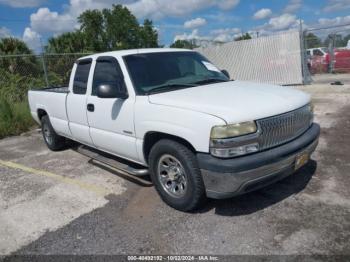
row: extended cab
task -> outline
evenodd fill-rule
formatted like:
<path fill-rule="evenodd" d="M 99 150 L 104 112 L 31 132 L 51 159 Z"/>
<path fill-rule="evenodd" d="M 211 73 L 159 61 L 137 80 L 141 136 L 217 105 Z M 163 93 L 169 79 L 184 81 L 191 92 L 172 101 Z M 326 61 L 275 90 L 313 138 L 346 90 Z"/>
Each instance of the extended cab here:
<path fill-rule="evenodd" d="M 313 123 L 313 110 L 309 95 L 291 88 L 248 82 L 230 80 L 227 73 L 221 71 L 200 54 L 193 51 L 180 49 L 141 49 L 112 52 L 92 55 L 77 60 L 73 67 L 70 79 L 69 87 L 39 89 L 29 91 L 29 103 L 32 116 L 41 125 L 44 139 L 49 148 L 53 150 L 62 149 L 66 138 L 77 141 L 102 154 L 107 153 L 122 159 L 120 169 L 136 175 L 150 174 L 152 181 L 163 200 L 172 207 L 186 211 L 196 208 L 206 198 L 227 198 L 263 187 L 289 175 L 308 162 L 311 154 L 317 146 L 320 129 L 318 124 Z"/>

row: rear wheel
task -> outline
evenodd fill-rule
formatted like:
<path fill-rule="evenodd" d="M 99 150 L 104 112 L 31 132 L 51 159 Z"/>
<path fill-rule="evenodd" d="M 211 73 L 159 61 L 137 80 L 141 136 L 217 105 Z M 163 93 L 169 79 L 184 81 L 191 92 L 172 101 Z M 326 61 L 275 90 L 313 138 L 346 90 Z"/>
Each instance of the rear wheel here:
<path fill-rule="evenodd" d="M 195 155 L 191 150 L 184 145 L 175 141 L 167 139 L 163 139 L 156 143 L 152 148 L 149 157 L 149 163 L 152 181 L 163 201 L 172 207 L 181 211 L 189 211 L 197 208 L 205 201 L 205 188 L 197 162 Z"/>
<path fill-rule="evenodd" d="M 63 149 L 65 145 L 65 138 L 61 136 L 58 135 L 54 130 L 51 124 L 49 117 L 46 115 L 42 117 L 41 121 L 41 125 L 43 137 L 45 142 L 49 149 L 53 151 L 57 151 Z"/>

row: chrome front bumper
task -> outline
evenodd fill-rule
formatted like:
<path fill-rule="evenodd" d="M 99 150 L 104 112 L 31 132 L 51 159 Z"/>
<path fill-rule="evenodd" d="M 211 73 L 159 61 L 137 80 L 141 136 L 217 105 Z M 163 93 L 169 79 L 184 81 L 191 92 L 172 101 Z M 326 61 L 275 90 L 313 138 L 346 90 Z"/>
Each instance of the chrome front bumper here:
<path fill-rule="evenodd" d="M 307 154 L 310 156 L 317 146 L 320 129 L 316 123 L 312 127 L 297 139 L 281 146 L 262 152 L 229 160 L 219 159 L 202 155 L 197 156 L 206 190 L 207 196 L 211 198 L 226 198 L 256 190 L 275 182 L 295 172 L 295 162 L 298 155 L 303 154 Z"/>

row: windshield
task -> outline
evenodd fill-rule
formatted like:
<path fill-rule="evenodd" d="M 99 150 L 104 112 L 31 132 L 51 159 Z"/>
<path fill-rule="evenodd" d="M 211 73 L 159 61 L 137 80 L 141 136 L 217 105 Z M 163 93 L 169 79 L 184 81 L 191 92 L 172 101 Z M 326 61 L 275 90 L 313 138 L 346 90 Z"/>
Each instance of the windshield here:
<path fill-rule="evenodd" d="M 229 81 L 228 77 L 223 74 L 217 67 L 212 64 L 204 57 L 198 53 L 185 51 L 186 52 L 171 52 L 149 53 L 130 55 L 123 57 L 136 90 L 137 94 L 150 94 L 158 92 L 164 92 L 176 90 L 184 88 L 188 88 L 202 84 L 207 84 L 219 82 Z"/>

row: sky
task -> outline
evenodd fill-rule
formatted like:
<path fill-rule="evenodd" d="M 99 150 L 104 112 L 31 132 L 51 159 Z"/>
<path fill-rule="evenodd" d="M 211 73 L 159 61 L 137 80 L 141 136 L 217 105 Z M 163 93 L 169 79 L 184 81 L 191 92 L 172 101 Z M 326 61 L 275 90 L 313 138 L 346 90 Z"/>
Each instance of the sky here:
<path fill-rule="evenodd" d="M 223 42 L 231 41 L 242 33 L 248 32 L 253 35 L 266 35 L 281 31 L 298 29 L 300 18 L 305 27 L 311 27 L 350 24 L 350 0 L 272 0 L 268 1 L 258 0 L 131 0 L 0 0 L 0 37 L 14 36 L 24 40 L 33 50 L 40 51 L 40 42 L 45 44 L 48 38 L 62 33 L 76 30 L 79 26 L 76 18 L 84 11 L 88 9 L 98 9 L 109 8 L 114 4 L 121 4 L 127 6 L 141 23 L 146 18 L 152 19 L 159 34 L 160 44 L 167 46 L 179 39 L 188 39 L 211 40 Z"/>

